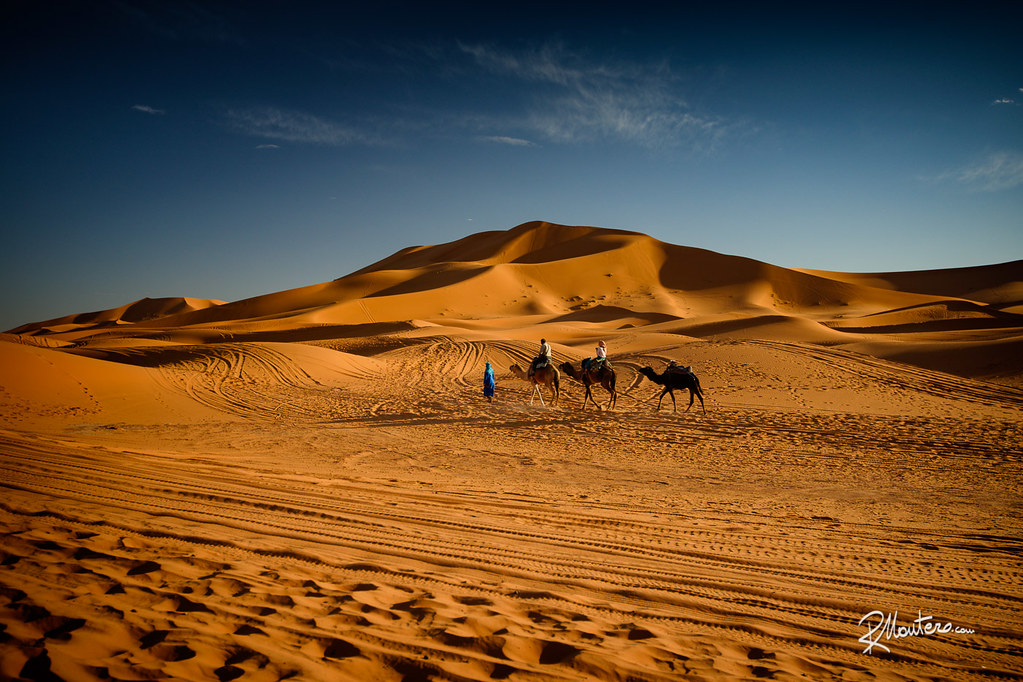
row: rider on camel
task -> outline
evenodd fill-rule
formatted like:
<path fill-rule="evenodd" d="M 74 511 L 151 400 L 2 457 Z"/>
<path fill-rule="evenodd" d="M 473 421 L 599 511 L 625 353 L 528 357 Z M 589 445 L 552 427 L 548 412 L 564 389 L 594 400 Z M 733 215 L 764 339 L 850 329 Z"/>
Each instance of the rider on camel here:
<path fill-rule="evenodd" d="M 595 350 L 595 358 L 587 358 L 582 361 L 582 366 L 584 370 L 589 370 L 598 371 L 605 365 L 610 367 L 610 364 L 607 360 L 607 349 L 605 341 L 600 340 Z"/>
<path fill-rule="evenodd" d="M 540 353 L 532 362 L 527 376 L 532 377 L 539 366 L 549 365 L 552 361 L 552 351 L 551 347 L 543 337 L 541 340 Z"/>

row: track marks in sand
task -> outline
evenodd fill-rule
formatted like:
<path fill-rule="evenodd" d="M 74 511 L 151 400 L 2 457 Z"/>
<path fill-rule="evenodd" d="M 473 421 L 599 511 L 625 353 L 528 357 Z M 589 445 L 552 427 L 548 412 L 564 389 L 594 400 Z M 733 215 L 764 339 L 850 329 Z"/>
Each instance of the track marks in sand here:
<path fill-rule="evenodd" d="M 228 343 L 194 348 L 176 362 L 160 365 L 161 382 L 172 390 L 183 393 L 202 404 L 226 413 L 251 419 L 275 421 L 288 420 L 318 420 L 330 415 L 336 409 L 337 393 L 322 386 L 288 356 L 267 344 L 253 343 Z"/>
<path fill-rule="evenodd" d="M 1023 411 L 1023 390 L 1005 385 L 968 379 L 906 364 L 898 363 L 840 349 L 804 344 L 775 341 L 747 341 L 743 343 L 773 348 L 844 370 L 851 376 L 883 386 L 931 395 L 952 400 L 971 402 L 983 405 L 1011 406 Z"/>
<path fill-rule="evenodd" d="M 23 676 L 41 680 L 49 672 L 61 679 L 122 679 L 153 675 L 193 679 L 280 679 L 296 676 L 313 679 L 504 679 L 520 673 L 541 679 L 583 679 L 593 673 L 634 670 L 643 679 L 667 679 L 684 664 L 681 642 L 629 623 L 606 627 L 579 611 L 544 607 L 544 593 L 507 594 L 499 590 L 484 596 L 472 586 L 400 577 L 369 564 L 352 563 L 324 570 L 280 562 L 252 563 L 249 556 L 218 563 L 194 558 L 195 546 L 158 539 L 126 541 L 115 534 L 84 532 L 59 523 L 52 526 L 20 529 L 7 533 L 8 556 L 28 555 L 0 566 L 0 611 L 4 626 L 2 674 L 8 678 Z M 126 567 L 151 562 L 146 556 L 171 557 L 150 570 L 134 574 Z M 7 588 L 15 564 L 23 589 Z M 46 553 L 32 552 L 36 545 L 45 543 Z M 64 575 L 58 584 L 51 581 L 54 573 Z M 83 613 L 87 617 L 68 617 L 65 613 Z M 609 654 L 624 656 L 615 662 Z"/>
<path fill-rule="evenodd" d="M 385 390 L 383 399 L 374 399 L 372 390 L 351 391 L 321 384 L 296 361 L 270 344 L 256 343 L 223 343 L 214 345 L 156 352 L 157 358 L 145 361 L 136 358 L 132 361 L 156 363 L 161 383 L 169 389 L 186 395 L 203 405 L 250 420 L 294 423 L 339 420 L 354 414 L 376 417 L 388 414 L 396 401 Z M 515 344 L 489 344 L 438 337 L 381 354 L 385 361 L 372 369 L 356 366 L 345 368 L 353 362 L 339 355 L 336 371 L 349 373 L 356 379 L 413 390 L 419 396 L 415 409 L 416 413 L 429 414 L 434 403 L 448 399 L 453 390 L 462 395 L 479 381 L 484 363 L 484 354 L 499 346 L 498 355 Z"/>
<path fill-rule="evenodd" d="M 444 335 L 426 337 L 418 343 L 387 352 L 381 356 L 389 365 L 388 379 L 399 386 L 412 386 L 438 393 L 449 393 L 453 388 L 462 390 L 480 385 L 485 361 L 497 363 L 497 358 L 503 358 L 510 352 L 517 353 L 517 345 L 509 342 L 483 342 L 463 340 Z M 508 368 L 495 365 L 495 371 L 502 371 Z"/>
<path fill-rule="evenodd" d="M 237 343 L 209 350 L 216 357 L 166 364 L 167 382 L 247 421 L 209 426 L 176 451 L 155 452 L 154 442 L 175 449 L 174 429 L 63 432 L 52 436 L 0 433 L 2 552 L 0 556 L 0 677 L 56 675 L 68 679 L 167 677 L 198 679 L 587 679 L 851 677 L 862 679 L 1011 677 L 1019 672 L 1023 639 L 1016 623 L 1023 594 L 1017 527 L 1022 435 L 1018 421 L 917 414 L 850 414 L 819 409 L 776 409 L 708 402 L 708 414 L 655 414 L 651 404 L 621 401 L 615 413 L 524 407 L 516 394 L 491 405 L 470 398 L 483 360 L 491 357 L 528 358 L 528 344 L 436 340 L 380 354 L 383 379 L 340 391 L 319 384 L 290 358 Z M 864 656 L 857 622 L 871 609 L 933 615 L 976 630 L 976 634 L 899 639 L 890 657 Z M 1012 395 L 987 395 L 993 405 L 1012 406 Z M 855 380 L 883 385 L 881 374 Z"/>
<path fill-rule="evenodd" d="M 1023 637 L 1014 626 L 1023 591 L 1017 543 L 995 536 L 943 534 L 806 516 L 773 516 L 752 510 L 647 508 L 623 495 L 614 504 L 570 502 L 563 497 L 530 497 L 408 484 L 284 477 L 226 462 L 201 464 L 152 454 L 145 456 L 7 435 L 3 439 L 3 555 L 0 560 L 0 620 L 5 626 L 5 676 L 48 660 L 55 675 L 77 679 L 97 678 L 96 659 L 116 678 L 136 671 L 190 678 L 363 677 L 374 673 L 413 678 L 496 679 L 534 675 L 541 679 L 611 677 L 656 680 L 689 676 L 834 675 L 857 669 L 862 677 L 972 675 L 971 661 L 982 659 L 991 671 L 1012 672 L 1023 650 Z M 901 640 L 892 659 L 863 656 L 857 620 L 871 609 L 922 611 L 975 628 L 978 635 Z"/>

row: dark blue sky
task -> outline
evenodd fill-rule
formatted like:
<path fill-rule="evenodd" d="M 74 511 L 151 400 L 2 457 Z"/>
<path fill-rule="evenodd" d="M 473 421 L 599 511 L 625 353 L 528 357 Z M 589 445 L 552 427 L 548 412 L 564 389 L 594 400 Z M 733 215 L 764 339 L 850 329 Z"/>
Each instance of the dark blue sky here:
<path fill-rule="evenodd" d="M 0 327 L 112 307 L 146 296 L 189 296 L 233 300 L 340 277 L 408 245 L 439 243 L 535 219 L 636 230 L 673 242 L 756 258 L 784 266 L 856 271 L 907 270 L 991 263 L 1023 258 L 1023 2 L 679 3 L 372 3 L 372 9 L 350 10 L 337 3 L 16 0 L 2 6 L 3 250 Z"/>

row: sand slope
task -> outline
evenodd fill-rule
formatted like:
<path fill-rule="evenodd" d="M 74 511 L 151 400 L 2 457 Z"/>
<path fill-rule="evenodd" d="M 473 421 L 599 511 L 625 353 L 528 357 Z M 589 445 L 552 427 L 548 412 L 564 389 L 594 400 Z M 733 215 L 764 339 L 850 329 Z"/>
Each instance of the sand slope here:
<path fill-rule="evenodd" d="M 168 299 L 23 326 L 0 341 L 0 679 L 388 680 L 1023 679 L 1023 568 L 1023 391 L 1020 387 L 1019 263 L 941 273 L 866 275 L 793 271 L 746 259 L 665 244 L 634 232 L 534 223 L 437 246 L 411 248 L 338 280 L 232 303 Z M 582 386 L 563 376 L 560 406 L 529 405 L 529 386 L 511 377 L 510 364 L 528 365 L 541 335 L 553 341 L 557 361 L 580 361 L 607 339 L 620 393 L 616 411 L 582 409 Z M 639 369 L 663 370 L 670 360 L 695 366 L 705 393 L 706 413 L 681 394 L 678 414 Z M 867 654 L 863 617 L 876 610 L 907 626 L 920 616 L 951 625 L 949 631 L 883 639 Z M 498 371 L 497 402 L 482 401 L 479 386 L 486 361 Z"/>

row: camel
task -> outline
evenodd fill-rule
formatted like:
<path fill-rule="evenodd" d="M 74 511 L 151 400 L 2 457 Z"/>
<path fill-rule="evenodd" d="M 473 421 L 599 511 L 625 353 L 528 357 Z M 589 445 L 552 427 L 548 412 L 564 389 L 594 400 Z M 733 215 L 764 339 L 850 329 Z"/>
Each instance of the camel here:
<path fill-rule="evenodd" d="M 557 368 L 552 365 L 548 365 L 537 369 L 531 378 L 515 363 L 509 368 L 513 375 L 522 380 L 532 384 L 533 388 L 530 398 L 530 406 L 535 396 L 539 395 L 541 403 L 545 405 L 540 388 L 540 384 L 545 386 L 552 392 L 552 406 L 556 405 L 559 399 L 560 393 L 560 373 Z"/>
<path fill-rule="evenodd" d="M 599 368 L 594 368 L 595 363 L 591 363 L 587 369 L 577 368 L 569 362 L 563 363 L 559 368 L 569 376 L 582 382 L 585 388 L 585 394 L 583 404 L 585 410 L 587 400 L 593 401 L 594 405 L 601 409 L 593 397 L 591 388 L 592 384 L 599 384 L 611 394 L 607 409 L 613 411 L 617 398 L 615 370 L 606 362 L 599 363 Z"/>
<path fill-rule="evenodd" d="M 698 378 L 692 372 L 670 367 L 662 374 L 658 374 L 650 367 L 644 367 L 639 371 L 650 380 L 665 387 L 659 397 L 657 410 L 660 410 L 662 400 L 665 394 L 670 395 L 673 403 L 674 411 L 678 412 L 673 390 L 683 390 L 688 389 L 690 393 L 690 401 L 686 413 L 693 405 L 695 397 L 699 397 L 704 414 L 706 413 L 702 392 Z"/>

